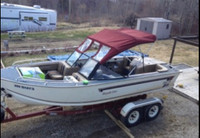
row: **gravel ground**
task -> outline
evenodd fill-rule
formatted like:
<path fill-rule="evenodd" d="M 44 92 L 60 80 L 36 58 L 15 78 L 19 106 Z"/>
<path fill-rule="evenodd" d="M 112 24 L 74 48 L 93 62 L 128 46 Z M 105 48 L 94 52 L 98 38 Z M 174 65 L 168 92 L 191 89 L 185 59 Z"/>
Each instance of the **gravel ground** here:
<path fill-rule="evenodd" d="M 49 138 L 79 138 L 83 137 L 90 138 L 124 138 L 128 137 L 124 131 L 117 126 L 103 111 L 99 111 L 101 112 L 96 112 L 79 115 L 65 116 L 43 116 L 26 119 L 8 123 L 1 124 L 1 138 L 40 138 L 48 137 Z M 150 94 L 149 96 L 155 96 L 161 98 L 164 96 L 168 98 L 164 100 L 164 107 L 159 116 L 155 120 L 148 122 L 144 122 L 134 127 L 130 128 L 131 133 L 137 138 L 141 138 L 150 137 L 155 138 L 160 137 L 169 138 L 195 138 L 199 137 L 199 105 L 196 104 L 172 92 L 166 91 L 161 91 L 163 92 Z M 22 104 L 18 102 L 13 99 L 8 99 L 7 102 L 8 106 L 12 108 L 15 112 L 20 113 L 35 111 L 44 108 L 44 106 L 30 106 Z"/>

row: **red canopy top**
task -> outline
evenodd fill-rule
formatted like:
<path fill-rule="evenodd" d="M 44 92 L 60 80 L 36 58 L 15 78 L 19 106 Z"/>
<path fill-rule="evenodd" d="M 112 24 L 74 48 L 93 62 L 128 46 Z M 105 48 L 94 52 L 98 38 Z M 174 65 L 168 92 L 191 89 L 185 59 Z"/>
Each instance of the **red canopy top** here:
<path fill-rule="evenodd" d="M 139 30 L 127 29 L 119 29 L 115 30 L 105 29 L 95 34 L 88 36 L 91 40 L 96 41 L 100 43 L 100 45 L 104 45 L 109 47 L 111 48 L 110 50 L 100 62 L 101 63 L 107 62 L 106 61 L 119 53 L 120 53 L 126 50 L 139 44 L 150 43 L 154 42 L 156 40 L 156 36 L 145 32 L 137 31 Z"/>

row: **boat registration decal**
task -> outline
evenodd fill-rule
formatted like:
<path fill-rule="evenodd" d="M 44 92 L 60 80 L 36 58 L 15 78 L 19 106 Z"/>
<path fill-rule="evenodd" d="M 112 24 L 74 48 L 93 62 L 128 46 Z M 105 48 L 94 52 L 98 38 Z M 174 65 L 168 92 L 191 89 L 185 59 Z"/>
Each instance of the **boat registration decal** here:
<path fill-rule="evenodd" d="M 101 93 L 104 95 L 111 94 L 112 94 L 117 92 L 117 90 L 112 90 L 110 91 Z"/>
<path fill-rule="evenodd" d="M 34 90 L 32 91 L 36 90 L 32 87 L 22 86 L 15 84 L 14 87 L 23 89 L 30 90 Z"/>

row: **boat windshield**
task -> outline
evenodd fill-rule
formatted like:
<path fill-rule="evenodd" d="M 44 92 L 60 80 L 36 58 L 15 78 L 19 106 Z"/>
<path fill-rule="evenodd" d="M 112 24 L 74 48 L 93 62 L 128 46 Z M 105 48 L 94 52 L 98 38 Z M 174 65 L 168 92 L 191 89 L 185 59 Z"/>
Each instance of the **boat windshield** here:
<path fill-rule="evenodd" d="M 92 42 L 92 40 L 90 39 L 86 39 L 82 45 L 77 49 L 82 52 L 83 52 L 88 49 L 88 48 Z"/>
<path fill-rule="evenodd" d="M 78 48 L 79 52 L 77 51 L 73 52 L 66 61 L 66 63 L 67 63 L 71 66 L 75 65 L 77 61 L 78 62 L 80 61 L 78 60 L 88 59 L 88 57 L 90 57 L 94 56 L 97 52 L 99 53 L 95 56 L 96 58 L 94 59 L 100 59 L 103 53 L 101 52 L 106 51 L 106 48 L 103 48 L 106 46 L 103 46 L 99 52 L 98 51 L 98 50 L 100 47 L 100 43 L 94 41 L 93 44 L 91 39 L 86 39 L 82 45 Z"/>
<path fill-rule="evenodd" d="M 122 76 L 109 69 L 103 65 L 98 64 L 98 61 L 95 60 L 91 58 L 90 57 L 87 61 L 82 67 L 79 72 L 81 74 L 87 78 L 88 79 L 98 80 L 107 79 L 111 79 L 122 78 Z"/>
<path fill-rule="evenodd" d="M 76 51 L 74 52 L 73 52 L 67 60 L 66 62 L 71 66 L 78 60 L 81 55 L 82 54 Z"/>
<path fill-rule="evenodd" d="M 90 75 L 96 66 L 97 66 L 98 62 L 90 58 L 89 60 L 88 58 L 88 60 L 80 70 L 79 72 L 87 78 L 89 78 Z"/>
<path fill-rule="evenodd" d="M 99 52 L 93 57 L 93 58 L 99 61 L 101 61 L 102 58 L 109 52 L 110 48 L 104 45 L 100 48 Z"/>

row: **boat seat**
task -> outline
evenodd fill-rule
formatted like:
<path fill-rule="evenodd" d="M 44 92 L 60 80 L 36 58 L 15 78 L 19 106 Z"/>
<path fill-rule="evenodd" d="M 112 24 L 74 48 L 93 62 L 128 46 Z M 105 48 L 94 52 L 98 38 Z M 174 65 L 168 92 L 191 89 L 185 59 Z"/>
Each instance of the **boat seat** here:
<path fill-rule="evenodd" d="M 128 71 L 124 71 L 128 69 L 126 69 L 128 62 L 127 58 L 123 57 L 123 58 L 124 59 L 119 61 L 113 62 L 112 66 L 109 67 L 111 70 L 119 74 L 125 74 L 123 73 Z"/>
<path fill-rule="evenodd" d="M 55 67 L 52 69 L 48 71 L 47 72 L 46 76 L 47 74 L 49 78 L 55 80 L 61 80 L 65 77 L 63 76 L 66 76 L 72 75 L 73 72 L 79 72 L 77 71 L 81 68 L 77 67 L 70 67 L 67 63 L 63 62 L 59 62 L 55 65 L 57 65 L 57 67 Z"/>
<path fill-rule="evenodd" d="M 65 68 L 63 72 L 63 75 L 66 76 L 72 75 L 74 72 L 78 72 L 80 68 L 78 67 L 73 67 L 69 68 Z"/>
<path fill-rule="evenodd" d="M 139 74 L 143 73 L 154 72 L 156 71 L 156 64 L 148 65 L 145 64 L 143 68 L 143 65 L 138 67 L 136 67 L 135 72 L 135 74 Z"/>
<path fill-rule="evenodd" d="M 125 69 L 129 71 L 130 75 L 141 73 L 142 73 L 143 69 L 143 65 L 141 61 L 138 59 L 133 59 L 128 66 L 125 66 Z"/>
<path fill-rule="evenodd" d="M 166 72 L 168 69 L 165 67 L 159 64 L 151 64 L 149 65 L 144 65 L 144 72 L 143 70 L 143 66 L 137 67 L 135 73 L 136 74 L 144 73 L 153 72 L 157 72 L 155 71 L 162 72 Z"/>
<path fill-rule="evenodd" d="M 47 73 L 51 79 L 56 80 L 62 80 L 63 79 L 63 75 L 58 72 L 59 71 L 53 70 L 52 71 L 48 71 Z"/>
<path fill-rule="evenodd" d="M 61 63 L 58 63 L 58 69 L 56 70 L 51 70 L 47 72 L 47 75 L 51 78 L 49 79 L 58 80 L 62 80 L 63 78 L 63 73 L 65 69 L 65 65 Z"/>
<path fill-rule="evenodd" d="M 160 72 L 165 72 L 169 70 L 165 67 L 159 64 L 157 64 L 156 67 L 157 71 Z"/>
<path fill-rule="evenodd" d="M 76 72 L 71 75 L 73 76 L 80 82 L 86 80 L 88 80 L 80 74 Z"/>

